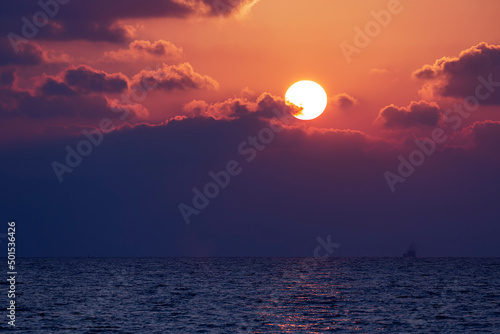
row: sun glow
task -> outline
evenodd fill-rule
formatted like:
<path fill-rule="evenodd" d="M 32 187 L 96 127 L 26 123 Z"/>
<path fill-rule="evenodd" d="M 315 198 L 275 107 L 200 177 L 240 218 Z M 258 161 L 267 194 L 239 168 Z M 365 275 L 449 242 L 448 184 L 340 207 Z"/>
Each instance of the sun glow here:
<path fill-rule="evenodd" d="M 294 83 L 288 90 L 285 95 L 285 100 L 290 103 L 302 108 L 301 112 L 293 116 L 302 120 L 311 120 L 320 116 L 324 111 L 327 105 L 327 95 L 324 89 L 318 84 L 312 81 L 306 80 Z"/>

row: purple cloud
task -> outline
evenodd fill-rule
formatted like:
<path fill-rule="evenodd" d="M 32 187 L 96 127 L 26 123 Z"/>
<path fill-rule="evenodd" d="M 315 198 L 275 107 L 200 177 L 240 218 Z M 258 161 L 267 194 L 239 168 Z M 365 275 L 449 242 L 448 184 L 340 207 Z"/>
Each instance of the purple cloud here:
<path fill-rule="evenodd" d="M 413 76 L 418 79 L 425 81 L 424 92 L 426 91 L 435 96 L 461 98 L 474 97 L 478 98 L 480 104 L 487 105 L 500 105 L 500 45 L 490 45 L 486 43 L 481 43 L 461 52 L 458 57 L 444 57 L 438 60 L 432 65 L 426 65 L 414 72 Z"/>
<path fill-rule="evenodd" d="M 412 101 L 408 107 L 399 107 L 392 105 L 384 107 L 380 112 L 376 122 L 380 122 L 382 126 L 389 129 L 408 128 L 419 126 L 437 126 L 442 117 L 442 113 L 439 107 L 436 103 L 421 101 L 418 102 Z"/>

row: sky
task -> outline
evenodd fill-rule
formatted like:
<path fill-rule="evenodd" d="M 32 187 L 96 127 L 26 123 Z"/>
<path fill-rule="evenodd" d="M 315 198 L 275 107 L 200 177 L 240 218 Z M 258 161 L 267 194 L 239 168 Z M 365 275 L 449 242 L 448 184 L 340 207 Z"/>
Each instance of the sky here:
<path fill-rule="evenodd" d="M 400 256 L 414 243 L 419 256 L 499 256 L 500 122 L 500 50 L 498 1 L 428 0 L 335 1 L 327 0 L 128 0 L 124 1 L 24 0 L 6 3 L 0 15 L 0 166 L 2 221 L 17 221 L 18 253 L 23 256 L 313 256 L 318 237 L 340 244 L 336 256 Z M 324 87 L 329 103 L 322 116 L 308 122 L 290 116 L 298 111 L 283 98 L 289 86 L 300 80 L 312 80 Z"/>

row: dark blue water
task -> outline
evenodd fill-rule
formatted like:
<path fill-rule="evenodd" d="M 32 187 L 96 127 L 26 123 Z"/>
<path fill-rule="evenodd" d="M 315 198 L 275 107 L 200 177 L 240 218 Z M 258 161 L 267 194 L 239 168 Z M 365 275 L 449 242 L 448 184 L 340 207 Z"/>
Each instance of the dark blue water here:
<path fill-rule="evenodd" d="M 143 259 L 19 259 L 18 270 L 16 330 L 23 333 L 325 333 L 329 332 L 348 333 L 500 333 L 500 259 L 414 259 L 332 258 L 323 260 L 298 258 L 147 258 Z M 0 326 L 6 328 L 6 317 Z"/>

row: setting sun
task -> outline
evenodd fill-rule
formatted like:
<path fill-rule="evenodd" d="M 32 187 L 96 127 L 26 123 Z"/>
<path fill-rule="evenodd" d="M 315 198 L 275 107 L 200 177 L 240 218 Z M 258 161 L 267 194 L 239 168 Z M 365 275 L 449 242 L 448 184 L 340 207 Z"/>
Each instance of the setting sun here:
<path fill-rule="evenodd" d="M 294 83 L 287 91 L 285 97 L 286 101 L 302 108 L 302 111 L 294 116 L 299 119 L 304 120 L 311 120 L 320 116 L 324 111 L 327 105 L 327 95 L 324 89 L 318 84 L 312 81 L 305 80 Z"/>

